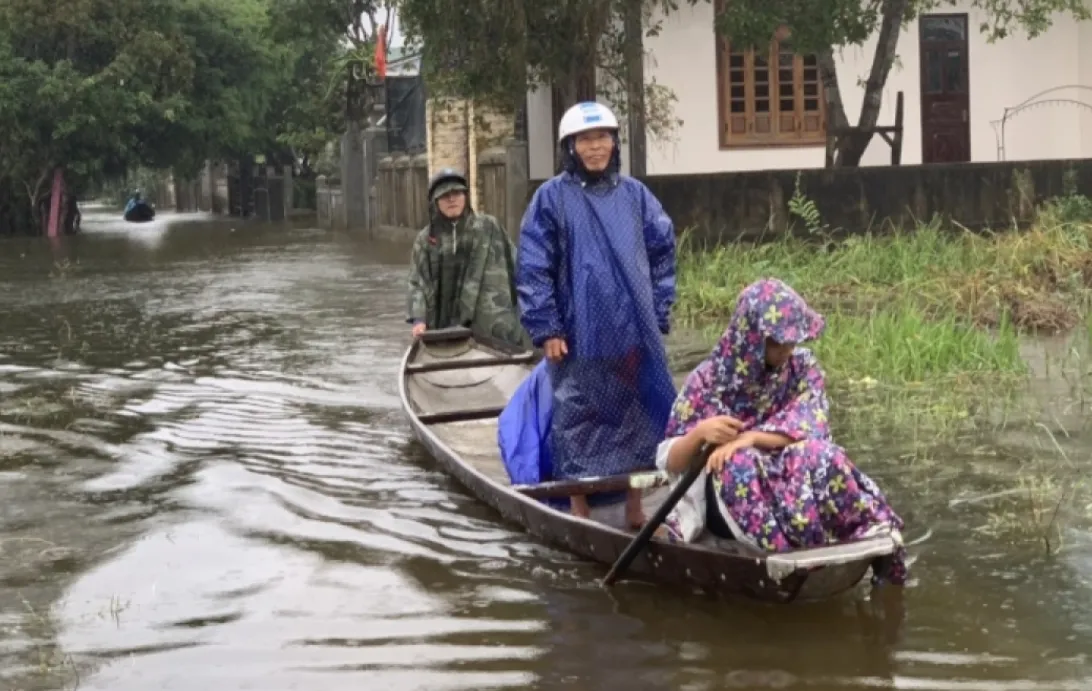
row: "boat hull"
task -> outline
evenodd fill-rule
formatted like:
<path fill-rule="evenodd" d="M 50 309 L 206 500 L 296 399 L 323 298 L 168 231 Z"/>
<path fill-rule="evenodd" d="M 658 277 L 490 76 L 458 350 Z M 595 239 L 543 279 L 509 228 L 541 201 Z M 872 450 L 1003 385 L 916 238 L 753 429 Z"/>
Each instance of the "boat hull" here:
<path fill-rule="evenodd" d="M 402 362 L 400 386 L 401 401 L 414 435 L 436 461 L 472 494 L 540 540 L 609 567 L 621 554 L 636 534 L 624 528 L 621 504 L 595 508 L 591 519 L 582 519 L 554 509 L 511 488 L 500 457 L 496 437 L 496 417 L 518 384 L 530 373 L 533 361 L 515 362 L 502 345 L 472 339 L 464 329 L 432 334 L 410 346 Z M 675 586 L 771 602 L 825 599 L 852 589 L 863 580 L 874 559 L 893 553 L 896 543 L 887 533 L 857 542 L 779 554 L 764 553 L 744 543 L 708 536 L 696 543 L 673 543 L 654 539 L 629 567 L 627 578 L 638 577 Z M 644 492 L 644 508 L 649 516 L 669 493 L 669 488 L 661 487 Z M 489 361 L 506 363 L 490 367 Z"/>

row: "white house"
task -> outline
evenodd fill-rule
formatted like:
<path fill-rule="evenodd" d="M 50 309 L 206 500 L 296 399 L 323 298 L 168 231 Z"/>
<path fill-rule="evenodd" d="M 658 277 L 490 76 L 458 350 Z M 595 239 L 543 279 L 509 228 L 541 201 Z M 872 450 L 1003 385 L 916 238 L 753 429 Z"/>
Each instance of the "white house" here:
<path fill-rule="evenodd" d="M 905 26 L 898 43 L 896 63 L 887 80 L 879 125 L 893 125 L 896 92 L 904 92 L 903 163 L 1052 159 L 1092 157 L 1092 23 L 1079 22 L 1067 15 L 1056 17 L 1054 27 L 1033 41 L 1021 33 L 989 45 L 979 30 L 984 15 L 973 8 L 956 6 L 941 14 L 927 14 Z M 670 142 L 649 139 L 647 168 L 650 175 L 823 167 L 826 120 L 814 57 L 779 53 L 775 43 L 769 56 L 734 49 L 716 38 L 712 3 L 681 4 L 679 10 L 664 18 L 662 33 L 646 40 L 646 76 L 671 89 L 676 96 L 675 115 L 683 121 Z M 528 94 L 528 134 L 531 177 L 540 180 L 553 174 L 555 111 L 548 88 Z M 870 70 L 875 41 L 841 50 L 837 72 L 848 119 L 856 122 L 864 89 L 859 84 Z M 864 156 L 863 165 L 889 165 L 891 148 L 877 135 Z M 1007 110 L 1049 89 L 1057 89 L 1033 99 L 1037 104 L 1007 117 L 1001 139 L 1001 122 Z"/>

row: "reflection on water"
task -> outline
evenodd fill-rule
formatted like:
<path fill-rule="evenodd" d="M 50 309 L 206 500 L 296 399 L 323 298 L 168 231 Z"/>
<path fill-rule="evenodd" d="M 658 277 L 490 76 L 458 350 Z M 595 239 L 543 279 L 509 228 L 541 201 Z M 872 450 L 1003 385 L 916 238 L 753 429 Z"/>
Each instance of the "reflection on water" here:
<path fill-rule="evenodd" d="M 530 540 L 462 492 L 410 440 L 398 407 L 395 373 L 406 341 L 402 290 L 408 247 L 370 244 L 344 234 L 164 212 L 152 224 L 124 224 L 115 213 L 87 209 L 82 237 L 3 241 L 0 270 L 8 280 L 0 307 L 0 689 L 354 689 L 616 688 L 639 689 L 1087 689 L 1092 631 L 1087 577 L 1092 557 L 1078 546 L 1050 560 L 1034 547 L 972 532 L 989 510 L 983 502 L 948 503 L 963 488 L 976 486 L 973 458 L 950 458 L 946 493 L 924 486 L 880 450 L 860 460 L 884 483 L 922 541 L 912 549 L 917 582 L 911 588 L 788 608 L 710 601 L 703 596 L 627 582 L 608 594 L 594 584 L 602 570 Z"/>

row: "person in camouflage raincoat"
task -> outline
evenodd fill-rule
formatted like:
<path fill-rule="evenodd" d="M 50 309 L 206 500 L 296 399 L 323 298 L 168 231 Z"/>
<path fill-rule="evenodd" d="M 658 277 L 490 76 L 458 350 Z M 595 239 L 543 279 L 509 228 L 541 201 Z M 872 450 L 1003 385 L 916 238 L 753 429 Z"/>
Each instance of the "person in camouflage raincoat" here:
<path fill-rule="evenodd" d="M 430 224 L 419 233 L 413 245 L 408 283 L 407 322 L 412 324 L 414 338 L 426 330 L 462 326 L 470 328 L 474 333 L 528 349 L 531 341 L 519 321 L 514 283 L 514 246 L 497 220 L 490 215 L 475 213 L 467 200 L 468 185 L 464 176 L 450 168 L 435 174 L 429 185 Z"/>

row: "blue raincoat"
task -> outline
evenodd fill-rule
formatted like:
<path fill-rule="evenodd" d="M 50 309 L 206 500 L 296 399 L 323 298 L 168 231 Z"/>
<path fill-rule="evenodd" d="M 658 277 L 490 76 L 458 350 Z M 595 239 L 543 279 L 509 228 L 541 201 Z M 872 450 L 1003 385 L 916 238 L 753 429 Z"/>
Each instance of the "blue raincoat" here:
<path fill-rule="evenodd" d="M 549 452 L 554 480 L 624 473 L 654 468 L 655 449 L 662 438 L 676 393 L 663 340 L 670 327 L 670 311 L 675 299 L 675 228 L 658 201 L 640 181 L 619 174 L 618 139 L 608 172 L 595 177 L 583 169 L 569 143 L 563 151 L 565 171 L 544 183 L 534 195 L 521 224 L 516 282 L 522 323 L 536 347 L 553 337 L 565 338 L 569 354 L 559 363 L 545 365 L 552 391 L 552 416 L 549 432 Z"/>

